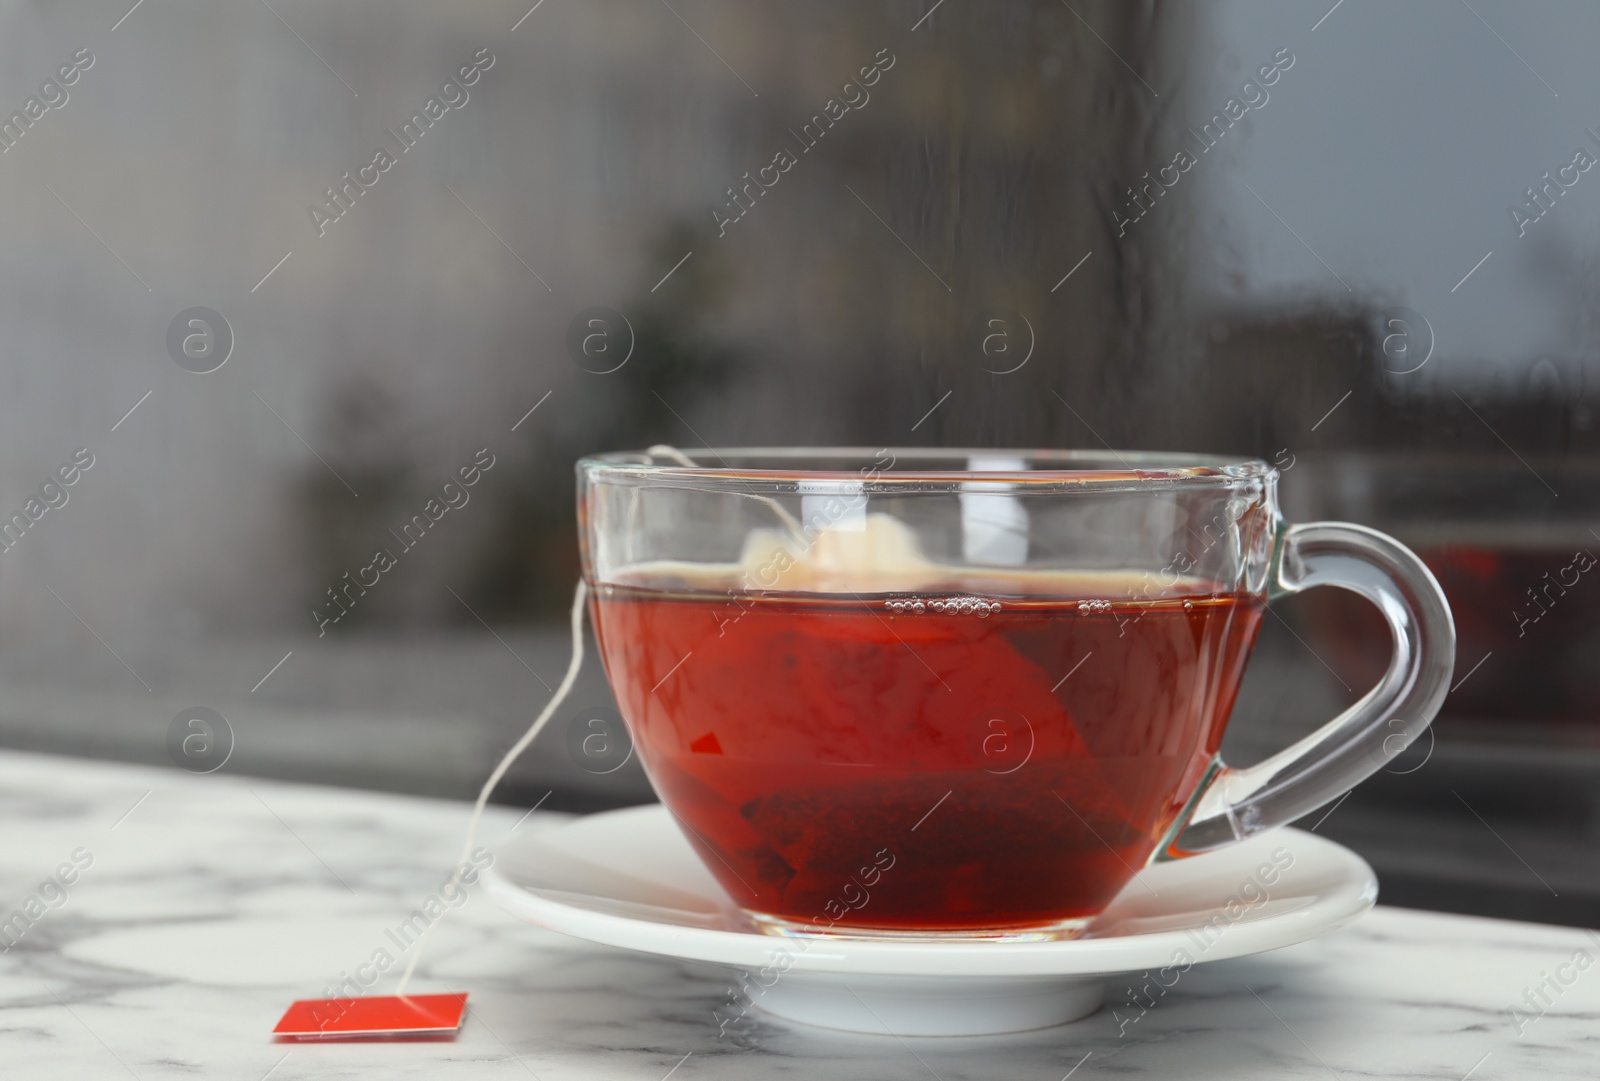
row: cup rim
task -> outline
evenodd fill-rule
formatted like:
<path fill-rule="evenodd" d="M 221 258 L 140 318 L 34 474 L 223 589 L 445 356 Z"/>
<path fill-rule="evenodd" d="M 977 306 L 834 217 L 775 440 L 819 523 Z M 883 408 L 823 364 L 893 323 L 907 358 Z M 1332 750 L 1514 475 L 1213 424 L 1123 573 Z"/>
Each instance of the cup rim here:
<path fill-rule="evenodd" d="M 1263 460 L 1251 457 L 1163 451 L 1126 451 L 1107 449 L 872 447 L 867 446 L 678 448 L 655 447 L 642 451 L 619 451 L 583 456 L 576 465 L 580 474 L 593 481 L 716 487 L 726 484 L 747 488 L 751 484 L 784 486 L 805 481 L 832 481 L 863 485 L 870 491 L 903 491 L 923 486 L 943 491 L 980 482 L 1032 488 L 1114 490 L 1182 487 L 1214 487 L 1275 480 L 1279 470 Z M 972 459 L 1023 459 L 1031 468 L 969 468 Z M 903 457 L 918 460 L 919 469 L 898 468 L 893 464 Z M 697 464 L 687 465 L 669 456 L 677 452 Z M 783 467 L 785 458 L 809 464 Z M 836 469 L 817 465 L 831 460 L 840 463 Z M 762 465 L 738 464 L 754 460 Z"/>

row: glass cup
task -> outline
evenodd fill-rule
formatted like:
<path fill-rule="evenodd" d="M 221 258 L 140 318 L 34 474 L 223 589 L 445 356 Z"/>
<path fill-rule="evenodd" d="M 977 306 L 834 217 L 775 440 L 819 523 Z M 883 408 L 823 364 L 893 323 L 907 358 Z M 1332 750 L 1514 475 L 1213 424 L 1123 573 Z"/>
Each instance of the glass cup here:
<path fill-rule="evenodd" d="M 711 873 L 761 928 L 773 934 L 1046 939 L 1075 936 L 1149 862 L 1208 852 L 1289 822 L 1333 799 L 1398 755 L 1429 724 L 1449 687 L 1455 635 L 1446 599 L 1428 569 L 1404 546 L 1371 528 L 1339 523 L 1285 524 L 1276 503 L 1277 471 L 1261 461 L 1170 454 L 1063 451 L 655 448 L 586 458 L 578 464 L 583 567 L 600 654 L 648 777 Z M 1272 598 L 1320 585 L 1338 585 L 1371 600 L 1389 624 L 1394 648 L 1388 671 L 1362 699 L 1301 742 L 1247 769 L 1225 767 L 1217 750 L 1266 605 Z"/>

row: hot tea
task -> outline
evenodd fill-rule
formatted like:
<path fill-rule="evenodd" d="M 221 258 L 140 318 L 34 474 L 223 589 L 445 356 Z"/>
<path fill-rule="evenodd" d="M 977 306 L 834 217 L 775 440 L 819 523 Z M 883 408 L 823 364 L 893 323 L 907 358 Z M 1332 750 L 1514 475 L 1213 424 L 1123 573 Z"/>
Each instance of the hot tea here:
<path fill-rule="evenodd" d="M 794 930 L 1023 932 L 1083 920 L 1100 911 L 1150 858 L 1214 759 L 1264 609 L 1257 595 L 1212 592 L 1120 601 L 1126 576 L 1019 574 L 974 594 L 972 578 L 910 594 L 864 597 L 845 592 L 728 590 L 728 585 L 642 569 L 627 584 L 598 586 L 592 612 L 606 668 L 650 778 L 719 882 L 742 907 Z"/>
<path fill-rule="evenodd" d="M 1276 502 L 1277 474 L 1266 462 L 1127 452 L 755 448 L 699 452 L 659 447 L 580 461 L 579 505 L 585 585 L 602 658 L 648 777 L 706 867 L 762 931 L 778 934 L 1063 938 L 1078 933 L 1156 857 L 1200 857 L 1326 807 L 1398 754 L 1428 726 L 1450 688 L 1455 636 L 1446 599 L 1417 555 L 1376 530 L 1337 522 L 1284 523 Z M 1244 768 L 1223 765 L 1218 750 L 1268 600 L 1321 585 L 1353 590 L 1381 611 L 1393 649 L 1385 676 L 1360 700 L 1287 749 Z"/>

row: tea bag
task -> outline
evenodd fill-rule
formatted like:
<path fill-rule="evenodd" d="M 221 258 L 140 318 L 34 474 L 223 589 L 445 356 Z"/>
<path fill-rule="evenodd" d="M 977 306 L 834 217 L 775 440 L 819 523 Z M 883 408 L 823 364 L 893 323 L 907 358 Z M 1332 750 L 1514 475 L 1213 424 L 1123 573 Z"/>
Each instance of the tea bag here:
<path fill-rule="evenodd" d="M 911 530 L 899 520 L 880 512 L 823 523 L 818 531 L 787 532 L 757 529 L 748 536 L 740 560 L 740 577 L 750 588 L 802 592 L 849 593 L 914 591 L 932 588 L 950 577 L 949 570 L 927 560 Z"/>

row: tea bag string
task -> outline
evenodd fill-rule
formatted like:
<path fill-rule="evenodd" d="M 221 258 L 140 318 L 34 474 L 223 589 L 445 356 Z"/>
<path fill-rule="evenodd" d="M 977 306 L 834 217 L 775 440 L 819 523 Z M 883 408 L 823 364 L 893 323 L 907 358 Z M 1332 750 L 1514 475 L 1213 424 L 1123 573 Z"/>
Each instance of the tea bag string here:
<path fill-rule="evenodd" d="M 691 468 L 700 468 L 699 464 L 695 462 L 679 449 L 666 444 L 657 444 L 648 448 L 646 454 L 651 457 L 664 457 L 669 458 L 684 466 Z"/>
<path fill-rule="evenodd" d="M 734 494 L 741 494 L 765 504 L 770 507 L 795 537 L 805 545 L 806 538 L 800 522 L 782 505 L 770 497 L 751 492 L 740 492 Z M 678 449 L 666 444 L 657 444 L 648 448 L 645 453 L 651 457 L 666 457 L 681 465 L 691 468 L 704 468 Z"/>
<path fill-rule="evenodd" d="M 504 755 L 480 790 L 470 817 L 465 839 L 452 879 L 457 879 L 462 865 L 467 864 L 475 842 L 483 813 L 493 791 L 509 769 L 534 741 L 569 694 L 581 669 L 584 656 L 584 618 L 588 586 L 580 575 L 575 591 L 571 614 L 572 655 L 565 674 L 552 697 L 524 734 Z M 399 982 L 396 994 L 402 996 L 435 930 L 444 917 L 440 917 L 426 928 Z"/>
<path fill-rule="evenodd" d="M 584 653 L 583 632 L 587 585 L 580 574 L 571 611 L 572 654 L 566 673 L 551 699 L 523 735 L 504 755 L 480 790 L 471 814 L 463 846 L 452 879 L 459 875 L 461 866 L 468 863 L 486 805 L 493 791 L 509 769 L 534 741 L 569 694 L 581 669 Z M 443 919 L 442 915 L 425 929 L 397 987 L 396 994 L 403 995 L 432 937 L 434 930 Z M 665 457 L 690 468 L 701 467 L 679 449 L 664 444 L 650 447 L 646 453 L 652 457 Z M 765 503 L 773 509 L 798 538 L 804 536 L 799 524 L 788 511 L 773 499 L 753 493 L 741 493 Z"/>

